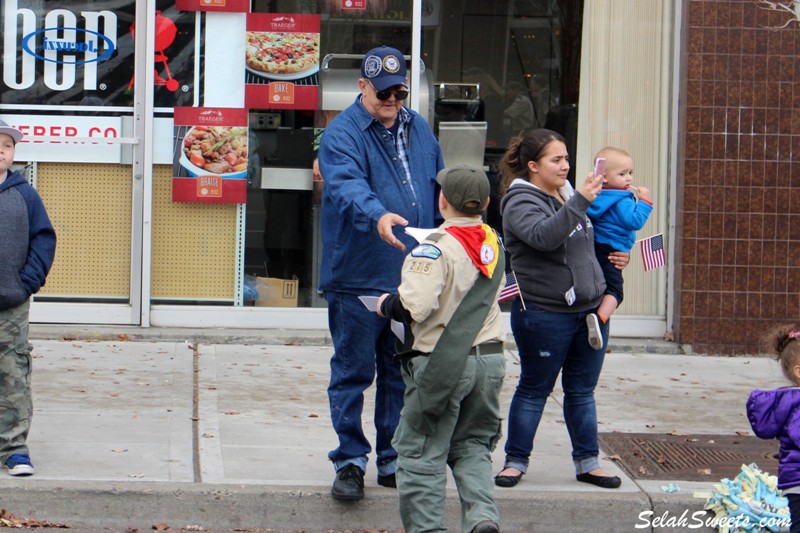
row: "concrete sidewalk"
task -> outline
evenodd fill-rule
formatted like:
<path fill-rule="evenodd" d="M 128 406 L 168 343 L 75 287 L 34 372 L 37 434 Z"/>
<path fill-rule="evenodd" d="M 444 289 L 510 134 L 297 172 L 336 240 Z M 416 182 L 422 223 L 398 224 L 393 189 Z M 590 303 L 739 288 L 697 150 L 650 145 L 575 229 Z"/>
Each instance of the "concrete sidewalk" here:
<path fill-rule="evenodd" d="M 373 456 L 368 467 L 365 500 L 354 504 L 334 501 L 329 494 L 334 474 L 326 453 L 337 444 L 330 424 L 326 392 L 331 351 L 324 333 L 265 332 L 253 337 L 230 330 L 201 338 L 186 330 L 148 332 L 134 328 L 87 332 L 33 326 L 35 416 L 29 442 L 37 474 L 30 478 L 13 478 L 1 472 L 0 506 L 15 515 L 82 528 L 149 529 L 157 523 L 176 529 L 197 526 L 212 530 L 240 529 L 286 531 L 401 530 L 395 491 L 377 486 Z M 777 363 L 765 358 L 680 355 L 674 344 L 651 341 L 612 341 L 597 394 L 600 431 L 726 434 L 750 430 L 743 406 L 751 388 L 784 385 Z M 676 518 L 702 509 L 703 501 L 692 497 L 693 490 L 709 490 L 719 476 L 704 483 L 676 480 L 682 491 L 664 493 L 665 480 L 633 480 L 602 453 L 604 467 L 624 479 L 621 489 L 610 491 L 575 482 L 570 455 L 571 448 L 560 408 L 561 392 L 556 391 L 548 404 L 536 439 L 531 471 L 515 489 L 496 489 L 504 531 L 635 531 L 645 523 L 639 514 L 647 511 Z M 519 373 L 515 350 L 507 350 L 508 376 L 503 392 L 501 412 L 506 413 Z M 446 524 L 453 531 L 460 531 L 457 494 L 450 480 Z M 503 466 L 502 444 L 493 456 L 496 472 Z M 366 414 L 373 412 L 372 394 L 367 394 Z M 373 436 L 371 419 L 365 416 L 365 429 Z M 661 532 L 685 528 L 655 528 Z"/>

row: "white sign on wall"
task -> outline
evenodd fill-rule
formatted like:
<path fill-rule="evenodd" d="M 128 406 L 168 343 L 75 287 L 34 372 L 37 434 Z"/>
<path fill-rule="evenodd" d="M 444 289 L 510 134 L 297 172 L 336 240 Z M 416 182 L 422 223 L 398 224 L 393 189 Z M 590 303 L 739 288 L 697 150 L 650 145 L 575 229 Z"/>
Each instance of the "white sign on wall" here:
<path fill-rule="evenodd" d="M 16 148 L 15 159 L 19 161 L 42 162 L 121 163 L 121 144 L 112 140 L 122 137 L 122 117 L 91 116 L 87 117 L 39 115 L 7 115 L 0 118 L 23 132 L 25 136 Z M 46 140 L 35 140 L 36 137 L 46 138 Z M 95 138 L 99 141 L 91 141 L 86 138 Z M 112 139 L 111 143 L 102 139 Z"/>

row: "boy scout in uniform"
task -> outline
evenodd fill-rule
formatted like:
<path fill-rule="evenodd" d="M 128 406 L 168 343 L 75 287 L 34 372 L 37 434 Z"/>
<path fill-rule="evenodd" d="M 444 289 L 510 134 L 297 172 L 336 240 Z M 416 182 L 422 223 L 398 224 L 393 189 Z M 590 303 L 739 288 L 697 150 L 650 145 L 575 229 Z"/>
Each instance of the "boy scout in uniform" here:
<path fill-rule="evenodd" d="M 436 177 L 440 185 L 439 206 L 445 222 L 408 255 L 402 269 L 402 281 L 397 294 L 383 294 L 379 301 L 379 314 L 406 323 L 406 337 L 399 357 L 406 386 L 400 421 L 392 443 L 398 453 L 396 476 L 402 522 L 407 533 L 442 531 L 447 465 L 452 469 L 462 504 L 462 528 L 465 533 L 499 533 L 499 514 L 494 500 L 491 453 L 500 436 L 499 395 L 505 373 L 504 338 L 497 299 L 504 277 L 505 260 L 495 232 L 481 221 L 480 213 L 488 206 L 490 186 L 486 174 L 478 169 L 462 166 L 442 169 Z"/>

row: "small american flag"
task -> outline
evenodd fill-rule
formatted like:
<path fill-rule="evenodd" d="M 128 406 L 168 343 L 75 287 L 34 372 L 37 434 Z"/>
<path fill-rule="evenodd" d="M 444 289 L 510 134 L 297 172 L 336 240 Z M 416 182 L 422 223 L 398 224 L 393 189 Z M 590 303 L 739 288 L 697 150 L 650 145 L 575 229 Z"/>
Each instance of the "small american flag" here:
<path fill-rule="evenodd" d="M 644 270 L 647 271 L 664 266 L 666 263 L 663 241 L 663 234 L 659 234 L 646 239 L 645 239 L 640 242 L 640 248 L 643 260 Z"/>
<path fill-rule="evenodd" d="M 521 294 L 520 289 L 517 282 L 515 274 L 512 270 L 506 273 L 505 278 L 505 284 L 498 298 L 498 303 L 515 297 Z"/>

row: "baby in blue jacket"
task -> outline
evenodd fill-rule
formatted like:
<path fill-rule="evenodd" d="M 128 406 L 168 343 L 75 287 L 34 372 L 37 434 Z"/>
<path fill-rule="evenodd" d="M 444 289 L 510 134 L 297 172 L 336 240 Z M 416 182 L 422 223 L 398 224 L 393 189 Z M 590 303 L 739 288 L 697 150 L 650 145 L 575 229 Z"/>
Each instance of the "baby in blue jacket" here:
<path fill-rule="evenodd" d="M 629 252 L 635 243 L 637 231 L 644 226 L 653 208 L 649 190 L 644 187 L 633 187 L 633 160 L 625 150 L 613 147 L 606 147 L 599 151 L 595 158 L 606 158 L 606 172 L 603 178 L 603 189 L 588 209 L 587 214 L 594 226 L 595 246 L 595 253 L 604 274 L 607 287 L 603 298 L 596 312 L 587 315 L 587 320 L 589 343 L 593 349 L 602 349 L 603 341 L 599 323 L 606 323 L 623 300 L 623 282 L 622 271 L 609 262 L 609 254 L 615 251 Z M 638 201 L 636 197 L 632 191 L 637 191 Z"/>
<path fill-rule="evenodd" d="M 793 386 L 772 390 L 754 390 L 750 395 L 746 405 L 748 419 L 756 436 L 765 439 L 778 439 L 780 443 L 778 475 L 778 487 L 788 499 L 792 525 L 791 532 L 800 531 L 800 323 L 778 326 L 767 335 L 766 340 L 771 352 L 775 354 L 785 376 Z"/>

